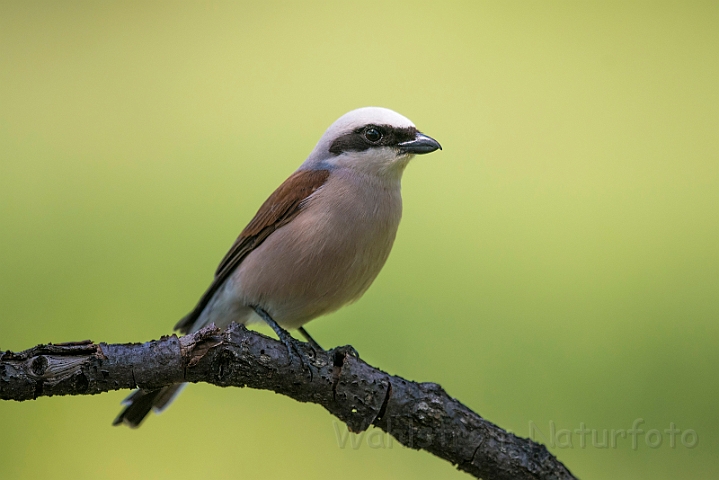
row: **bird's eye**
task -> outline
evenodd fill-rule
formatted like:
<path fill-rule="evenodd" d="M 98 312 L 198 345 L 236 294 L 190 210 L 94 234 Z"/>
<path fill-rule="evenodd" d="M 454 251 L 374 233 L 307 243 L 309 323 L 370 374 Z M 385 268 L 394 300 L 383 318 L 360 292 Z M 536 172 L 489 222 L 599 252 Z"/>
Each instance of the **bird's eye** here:
<path fill-rule="evenodd" d="M 382 133 L 376 128 L 374 127 L 370 127 L 365 130 L 364 135 L 367 140 L 373 143 L 374 143 L 378 142 L 382 137 Z"/>

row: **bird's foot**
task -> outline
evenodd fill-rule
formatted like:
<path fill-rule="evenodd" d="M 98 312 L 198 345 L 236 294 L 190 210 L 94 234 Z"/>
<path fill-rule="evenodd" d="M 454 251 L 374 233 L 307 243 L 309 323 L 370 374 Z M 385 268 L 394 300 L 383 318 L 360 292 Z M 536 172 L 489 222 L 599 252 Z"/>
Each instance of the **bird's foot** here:
<path fill-rule="evenodd" d="M 302 349 L 303 342 L 302 342 L 290 336 L 288 337 L 290 338 L 282 340 L 288 350 L 291 364 L 298 360 L 302 369 L 306 368 L 310 375 L 310 381 L 313 377 L 312 364 L 312 358 L 316 358 L 316 354 L 310 355 Z"/>
<path fill-rule="evenodd" d="M 310 372 L 310 380 L 312 376 L 311 360 L 309 356 L 304 350 L 302 342 L 299 341 L 290 335 L 291 334 L 277 324 L 273 318 L 263 309 L 259 307 L 253 307 L 256 313 L 270 326 L 287 349 L 291 364 L 298 360 L 302 367 L 306 366 L 308 371 Z M 310 347 L 314 349 L 314 345 Z"/>
<path fill-rule="evenodd" d="M 312 337 L 307 331 L 304 327 L 300 326 L 298 330 L 305 338 L 312 349 L 315 357 L 317 357 L 318 352 L 326 353 L 326 350 L 321 347 Z"/>

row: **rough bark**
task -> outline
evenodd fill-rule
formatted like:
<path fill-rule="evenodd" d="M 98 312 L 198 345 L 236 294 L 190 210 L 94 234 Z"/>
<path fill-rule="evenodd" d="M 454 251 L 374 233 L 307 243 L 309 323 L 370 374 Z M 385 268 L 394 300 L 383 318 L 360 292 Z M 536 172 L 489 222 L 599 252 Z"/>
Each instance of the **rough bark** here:
<path fill-rule="evenodd" d="M 181 382 L 204 382 L 224 387 L 231 386 L 271 390 L 299 401 L 319 404 L 346 424 L 351 431 L 360 432 L 373 425 L 389 433 L 401 443 L 411 448 L 425 450 L 456 465 L 458 469 L 482 479 L 571 479 L 576 477 L 543 446 L 507 432 L 483 418 L 449 395 L 437 384 L 412 382 L 376 369 L 351 354 L 351 347 L 341 347 L 325 352 L 316 352 L 305 344 L 299 345 L 311 358 L 310 365 L 304 365 L 279 342 L 235 324 L 222 331 L 212 326 L 180 338 L 174 335 L 142 344 L 112 344 L 85 342 L 41 345 L 19 353 L 5 352 L 0 357 L 0 399 L 21 401 L 56 395 L 89 395 L 113 390 L 138 388 L 153 389 Z"/>

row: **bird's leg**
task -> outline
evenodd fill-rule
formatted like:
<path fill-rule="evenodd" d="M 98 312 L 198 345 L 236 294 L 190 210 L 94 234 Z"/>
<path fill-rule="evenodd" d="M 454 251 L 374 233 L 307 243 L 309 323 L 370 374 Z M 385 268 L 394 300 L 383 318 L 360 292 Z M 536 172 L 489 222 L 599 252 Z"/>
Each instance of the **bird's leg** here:
<path fill-rule="evenodd" d="M 345 355 L 349 355 L 353 356 L 358 359 L 360 358 L 359 354 L 350 344 L 345 346 L 337 347 L 331 350 L 336 354 Z M 305 338 L 315 351 L 328 352 L 322 348 L 303 327 L 299 327 L 298 330 Z"/>
<path fill-rule="evenodd" d="M 325 351 L 312 337 L 302 326 L 298 328 L 298 330 L 304 337 L 311 346 L 315 349 L 321 351 Z"/>
<path fill-rule="evenodd" d="M 294 356 L 299 355 L 300 363 L 307 365 L 311 376 L 312 374 L 308 355 L 301 350 L 297 344 L 299 342 L 288 332 L 279 325 L 265 310 L 258 306 L 253 306 L 254 311 L 272 328 L 282 343 L 287 347 L 291 363 Z"/>

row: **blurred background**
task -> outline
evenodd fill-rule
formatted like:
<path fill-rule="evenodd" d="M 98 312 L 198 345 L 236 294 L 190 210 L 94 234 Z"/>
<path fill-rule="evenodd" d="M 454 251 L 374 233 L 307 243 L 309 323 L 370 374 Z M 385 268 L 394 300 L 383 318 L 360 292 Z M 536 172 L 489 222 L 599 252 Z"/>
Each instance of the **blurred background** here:
<path fill-rule="evenodd" d="M 302 162 L 324 130 L 345 111 L 372 104 L 396 109 L 442 143 L 444 151 L 415 159 L 404 175 L 404 217 L 392 255 L 373 287 L 359 303 L 311 323 L 308 329 L 324 347 L 351 343 L 370 364 L 413 380 L 435 382 L 480 414 L 519 435 L 540 438 L 579 478 L 719 478 L 719 321 L 719 5 L 715 2 L 545 2 L 367 2 L 262 3 L 218 2 L 2 2 L 0 21 L 0 349 L 22 350 L 39 343 L 89 339 L 108 342 L 146 341 L 164 335 L 195 303 L 224 253 L 267 196 Z M 379 437 L 346 437 L 346 430 L 319 406 L 301 404 L 270 392 L 191 385 L 167 412 L 151 418 L 137 431 L 109 426 L 127 392 L 0 404 L 0 479 L 188 478 L 469 478 L 444 461 Z M 603 432 L 629 430 L 636 421 L 650 437 L 639 434 L 636 449 L 623 436 L 601 449 Z M 597 431 L 580 443 L 577 428 Z"/>

